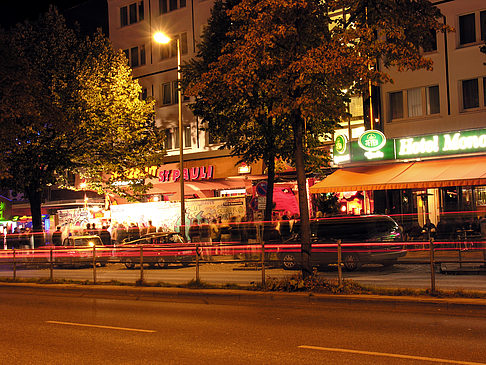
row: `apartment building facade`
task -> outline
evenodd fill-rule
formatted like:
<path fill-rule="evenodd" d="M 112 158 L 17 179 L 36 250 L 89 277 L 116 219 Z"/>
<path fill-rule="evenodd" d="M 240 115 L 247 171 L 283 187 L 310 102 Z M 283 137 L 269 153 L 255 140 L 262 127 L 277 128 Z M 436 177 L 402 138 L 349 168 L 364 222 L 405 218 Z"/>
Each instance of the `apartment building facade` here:
<path fill-rule="evenodd" d="M 133 70 L 133 75 L 139 82 L 142 87 L 142 98 L 155 98 L 156 124 L 165 131 L 167 155 L 163 166 L 158 167 L 151 181 L 154 186 L 148 199 L 163 200 L 179 200 L 178 185 L 170 171 L 176 171 L 179 167 L 179 144 L 183 143 L 184 159 L 184 166 L 188 173 L 185 180 L 189 182 L 185 191 L 186 198 L 232 195 L 245 192 L 252 185 L 247 175 L 262 175 L 262 163 L 251 165 L 237 164 L 238 159 L 229 156 L 229 150 L 219 150 L 219 146 L 204 129 L 203 123 L 191 113 L 188 107 L 189 98 L 183 96 L 182 107 L 183 140 L 179 142 L 177 76 L 177 38 L 180 42 L 181 64 L 196 56 L 198 43 L 210 13 L 213 2 L 209 0 L 145 0 L 141 1 L 125 0 L 108 0 L 109 26 L 110 38 L 114 47 L 124 51 Z M 163 32 L 173 40 L 168 44 L 157 44 L 152 37 L 157 32 Z M 210 176 L 196 173 L 202 170 L 211 172 Z"/>
<path fill-rule="evenodd" d="M 334 163 L 341 168 L 310 190 L 315 193 L 361 191 L 365 198 L 356 206 L 366 212 L 382 212 L 392 214 L 419 214 L 414 217 L 422 226 L 428 216 L 435 225 L 453 212 L 468 211 L 473 219 L 486 214 L 486 55 L 479 50 L 486 40 L 486 2 L 479 0 L 441 0 L 433 2 L 441 9 L 444 22 L 456 30 L 446 34 L 438 33 L 428 49 L 421 50 L 433 60 L 433 70 L 399 72 L 393 69 L 388 70 L 394 82 L 383 85 L 379 88 L 380 121 L 381 131 L 367 131 L 354 139 L 335 135 Z"/>

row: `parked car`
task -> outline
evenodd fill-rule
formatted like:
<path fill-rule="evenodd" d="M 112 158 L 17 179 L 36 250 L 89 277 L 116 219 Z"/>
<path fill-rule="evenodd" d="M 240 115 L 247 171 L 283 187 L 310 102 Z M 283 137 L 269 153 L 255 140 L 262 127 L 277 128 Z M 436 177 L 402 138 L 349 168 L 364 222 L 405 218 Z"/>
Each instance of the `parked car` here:
<path fill-rule="evenodd" d="M 106 266 L 107 263 L 111 254 L 105 247 L 99 236 L 95 235 L 87 235 L 85 236 L 71 236 L 64 239 L 61 246 L 54 246 L 54 261 L 57 266 L 72 267 L 90 266 L 93 262 L 93 251 L 96 253 L 96 262 L 101 266 Z M 46 245 L 47 250 L 51 248 Z"/>
<path fill-rule="evenodd" d="M 186 266 L 195 259 L 195 251 L 193 247 L 187 245 L 182 235 L 177 232 L 158 232 L 144 235 L 139 239 L 124 242 L 116 246 L 116 257 L 129 269 L 135 268 L 135 266 L 140 264 L 141 248 L 143 256 L 143 263 L 149 265 L 149 267 L 167 268 L 171 264 L 180 264 Z"/>
<path fill-rule="evenodd" d="M 385 215 L 370 215 L 366 216 L 339 217 L 325 218 L 311 222 L 311 241 L 312 247 L 311 262 L 312 266 L 323 266 L 337 263 L 337 241 L 342 240 L 342 262 L 346 270 L 353 271 L 358 269 L 364 264 L 381 264 L 385 266 L 391 266 L 396 263 L 398 259 L 407 253 L 400 242 L 402 238 L 401 230 L 397 223 L 390 217 Z M 296 234 L 279 246 L 277 255 L 284 269 L 294 269 L 300 266 L 301 255 L 300 250 L 300 235 Z"/>

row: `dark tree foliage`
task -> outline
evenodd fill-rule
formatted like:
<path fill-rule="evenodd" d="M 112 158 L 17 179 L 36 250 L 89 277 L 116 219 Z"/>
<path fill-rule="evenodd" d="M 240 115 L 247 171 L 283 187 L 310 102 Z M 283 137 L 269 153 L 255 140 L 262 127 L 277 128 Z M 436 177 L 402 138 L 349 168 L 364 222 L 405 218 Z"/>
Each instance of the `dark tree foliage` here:
<path fill-rule="evenodd" d="M 350 94 L 363 92 L 370 81 L 376 84 L 391 81 L 386 69 L 381 70 L 376 66 L 379 60 L 386 68 L 393 67 L 401 71 L 432 67 L 431 61 L 422 56 L 421 47 L 426 45 L 431 31 L 445 31 L 449 28 L 440 22 L 440 12 L 427 0 L 291 0 L 241 0 L 237 3 L 217 2 L 217 15 L 211 17 L 219 21 L 215 24 L 209 23 L 209 27 L 203 38 L 201 54 L 185 68 L 187 93 L 197 96 L 193 107 L 195 114 L 207 121 L 209 130 L 224 139 L 225 147 L 233 149 L 233 153 L 246 159 L 263 158 L 270 167 L 272 158 L 279 157 L 292 161 L 296 168 L 301 220 L 303 265 L 305 275 L 310 274 L 310 232 L 306 182 L 306 174 L 313 162 L 325 163 L 325 156 L 319 149 L 322 140 L 346 115 L 346 105 Z M 269 168 L 269 182 L 273 172 Z"/>
<path fill-rule="evenodd" d="M 68 171 L 84 174 L 98 191 L 113 188 L 109 181 L 115 173 L 121 174 L 129 168 L 143 168 L 147 163 L 156 161 L 162 151 L 162 140 L 158 134 L 153 118 L 153 104 L 139 100 L 140 86 L 131 78 L 131 71 L 122 52 L 116 52 L 105 37 L 99 33 L 90 38 L 84 39 L 66 26 L 64 19 L 54 8 L 34 22 L 19 24 L 8 31 L 0 31 L 0 120 L 3 135 L 0 141 L 0 186 L 25 194 L 30 202 L 34 231 L 42 231 L 41 214 L 42 190 L 49 185 L 62 184 Z"/>

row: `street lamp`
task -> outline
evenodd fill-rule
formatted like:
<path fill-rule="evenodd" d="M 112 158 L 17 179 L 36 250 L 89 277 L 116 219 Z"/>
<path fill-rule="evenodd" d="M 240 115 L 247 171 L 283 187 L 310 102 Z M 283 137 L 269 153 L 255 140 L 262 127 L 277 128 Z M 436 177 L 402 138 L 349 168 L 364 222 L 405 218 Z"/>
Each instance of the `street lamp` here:
<path fill-rule="evenodd" d="M 179 139 L 179 154 L 180 184 L 181 206 L 181 227 L 185 238 L 185 214 L 184 181 L 184 170 L 183 147 L 183 136 L 182 113 L 182 101 L 181 78 L 181 57 L 180 38 L 178 37 L 176 38 L 177 46 L 177 65 L 178 105 L 178 117 Z M 158 32 L 154 34 L 154 38 L 155 42 L 164 44 L 168 43 L 173 40 L 162 32 Z"/>

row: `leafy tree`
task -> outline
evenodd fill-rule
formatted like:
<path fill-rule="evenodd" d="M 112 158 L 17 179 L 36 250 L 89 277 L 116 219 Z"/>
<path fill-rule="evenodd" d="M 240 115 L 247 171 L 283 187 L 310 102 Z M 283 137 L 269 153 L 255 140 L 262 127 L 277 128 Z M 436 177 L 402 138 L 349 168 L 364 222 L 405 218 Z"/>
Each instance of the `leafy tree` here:
<path fill-rule="evenodd" d="M 41 216 L 42 190 L 47 186 L 62 183 L 67 172 L 81 173 L 89 177 L 95 188 L 99 190 L 114 188 L 110 181 L 115 176 L 131 168 L 143 168 L 148 163 L 157 161 L 163 149 L 161 139 L 153 118 L 153 104 L 139 99 L 141 88 L 131 77 L 131 71 L 122 52 L 114 50 L 107 39 L 100 33 L 84 40 L 66 26 L 63 18 L 54 7 L 35 22 L 19 24 L 8 32 L 0 31 L 1 62 L 0 67 L 0 121 L 5 132 L 0 142 L 0 186 L 25 193 L 30 202 L 34 232 L 42 230 Z"/>
<path fill-rule="evenodd" d="M 237 155 L 248 154 L 268 158 L 272 154 L 293 160 L 296 167 L 301 220 L 303 265 L 304 275 L 310 274 L 310 226 L 305 176 L 312 159 L 320 156 L 315 152 L 321 137 L 332 130 L 346 114 L 347 93 L 362 93 L 367 87 L 370 80 L 376 84 L 391 81 L 386 68 L 382 70 L 375 66 L 379 60 L 386 67 L 397 67 L 400 71 L 432 67 L 432 62 L 421 55 L 420 47 L 427 44 L 431 29 L 444 31 L 448 28 L 439 22 L 440 12 L 427 0 L 242 0 L 226 10 L 228 29 L 225 35 L 218 37 L 220 54 L 215 61 L 215 55 L 195 61 L 193 71 L 188 74 L 188 92 L 196 96 L 194 111 L 207 121 L 210 129 L 231 140 L 226 146 L 234 148 Z M 270 133 L 264 126 L 274 126 Z"/>

